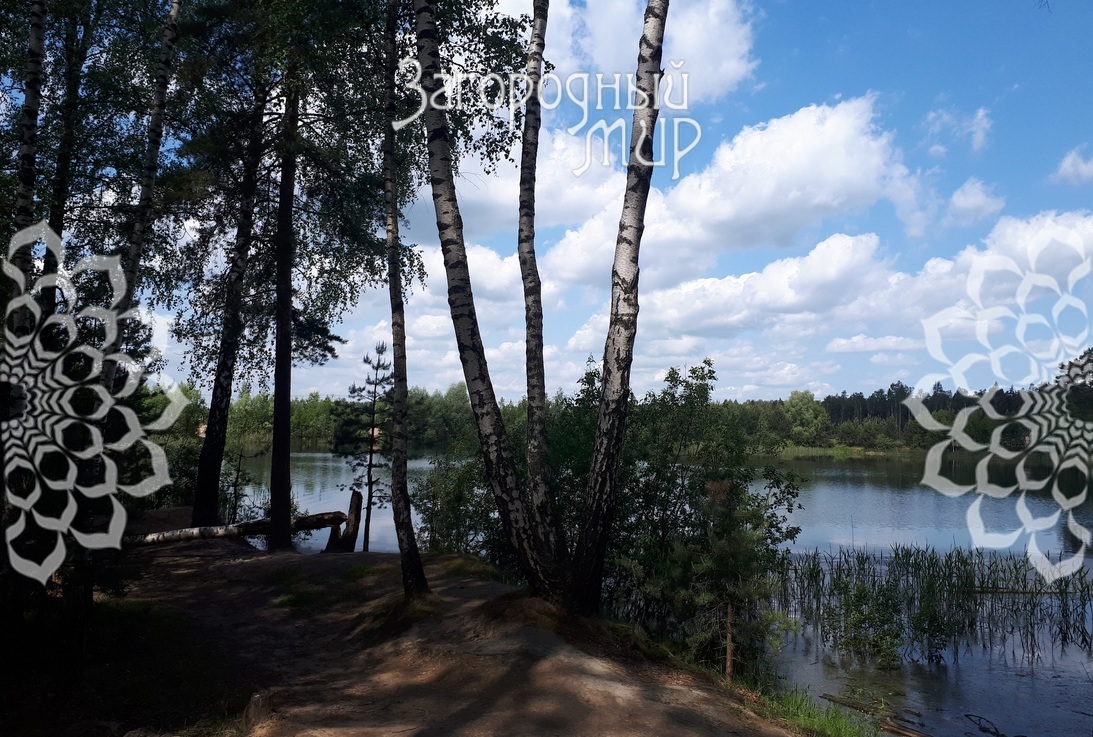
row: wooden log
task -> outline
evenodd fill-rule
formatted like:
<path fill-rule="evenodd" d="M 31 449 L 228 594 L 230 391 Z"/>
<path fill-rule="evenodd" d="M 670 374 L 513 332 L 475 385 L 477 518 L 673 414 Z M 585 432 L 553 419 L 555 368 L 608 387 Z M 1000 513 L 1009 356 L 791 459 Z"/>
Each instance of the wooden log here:
<path fill-rule="evenodd" d="M 897 724 L 890 719 L 887 719 L 880 723 L 880 729 L 884 732 L 895 735 L 898 737 L 931 737 L 926 733 L 901 725 Z"/>
<path fill-rule="evenodd" d="M 865 702 L 855 700 L 848 698 L 827 693 L 822 693 L 820 698 L 864 713 L 875 714 L 879 713 L 883 716 L 890 715 L 890 712 L 882 711 L 873 705 Z"/>
<path fill-rule="evenodd" d="M 271 526 L 270 519 L 264 519 L 232 525 L 188 528 L 155 533 L 126 539 L 126 543 L 131 546 L 151 545 L 207 539 L 253 536 L 268 534 Z M 345 523 L 347 517 L 344 512 L 336 511 L 304 516 L 292 520 L 291 529 L 295 532 L 321 529 Z"/>

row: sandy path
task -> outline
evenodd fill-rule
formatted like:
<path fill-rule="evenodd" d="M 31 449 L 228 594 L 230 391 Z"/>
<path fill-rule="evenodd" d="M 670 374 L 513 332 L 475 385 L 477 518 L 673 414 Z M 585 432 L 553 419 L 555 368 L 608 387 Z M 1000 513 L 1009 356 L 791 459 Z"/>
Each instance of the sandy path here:
<path fill-rule="evenodd" d="M 461 575 L 467 560 L 449 556 L 431 559 L 426 569 L 435 594 L 409 613 L 400 611 L 397 556 L 365 553 L 315 556 L 260 553 L 225 540 L 164 546 L 141 553 L 151 567 L 127 596 L 156 600 L 188 612 L 207 634 L 208 645 L 238 658 L 257 689 L 268 689 L 273 712 L 250 730 L 255 737 L 360 737 L 386 735 L 564 736 L 585 735 L 725 736 L 788 737 L 789 733 L 746 712 L 734 698 L 714 684 L 651 664 L 632 652 L 591 655 L 584 649 L 600 650 L 586 633 L 581 650 L 547 628 L 558 624 L 558 613 L 543 601 L 518 597 L 511 586 Z"/>

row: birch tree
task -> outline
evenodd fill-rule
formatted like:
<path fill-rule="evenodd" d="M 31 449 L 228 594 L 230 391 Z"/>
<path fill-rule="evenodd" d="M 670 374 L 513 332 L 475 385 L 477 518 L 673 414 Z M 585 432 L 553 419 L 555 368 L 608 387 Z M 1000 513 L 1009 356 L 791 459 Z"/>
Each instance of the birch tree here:
<path fill-rule="evenodd" d="M 658 112 L 653 103 L 660 76 L 667 0 L 648 0 L 639 48 L 637 78 L 638 102 L 635 106 L 626 189 L 613 266 L 610 322 L 603 363 L 603 381 L 592 464 L 580 533 L 571 564 L 550 494 L 542 457 L 545 450 L 541 401 L 544 405 L 540 287 L 534 259 L 534 160 L 539 122 L 537 105 L 529 100 L 522 153 L 520 239 L 518 245 L 526 306 L 529 426 L 526 448 L 530 475 L 520 482 L 489 373 L 475 309 L 460 212 L 453 175 L 450 135 L 445 111 L 436 102 L 441 99 L 440 62 L 435 10 L 432 3 L 416 0 L 418 56 L 427 103 L 424 114 L 428 135 L 428 156 L 432 194 L 448 288 L 448 298 L 459 355 L 471 400 L 488 477 L 504 528 L 517 555 L 519 567 L 535 593 L 563 603 L 577 611 L 588 614 L 599 609 L 604 559 L 616 505 L 616 478 L 624 433 L 638 309 L 638 257 L 653 167 L 652 142 Z M 528 68 L 533 92 L 537 86 L 548 7 L 539 0 L 534 4 L 535 16 Z"/>
<path fill-rule="evenodd" d="M 636 81 L 639 98 L 647 104 L 635 106 L 625 192 L 613 263 L 610 314 L 602 368 L 602 392 L 598 414 L 595 442 L 582 524 L 575 554 L 573 592 L 578 610 L 584 613 L 596 612 L 600 604 L 605 556 L 617 504 L 617 474 L 622 452 L 629 401 L 631 368 L 637 330 L 639 254 L 654 163 L 653 136 L 659 112 L 651 103 L 656 96 L 662 68 L 662 50 L 668 0 L 648 0 L 639 49 Z"/>
<path fill-rule="evenodd" d="M 532 30 L 526 66 L 527 94 L 521 149 L 519 195 L 518 242 L 517 249 L 522 281 L 525 310 L 526 340 L 527 420 L 525 452 L 527 471 L 526 487 L 528 502 L 535 511 L 535 515 L 545 526 L 541 533 L 543 546 L 559 561 L 564 561 L 567 553 L 561 521 L 554 508 L 548 477 L 547 458 L 547 397 L 544 359 L 542 289 L 535 253 L 535 208 L 537 160 L 541 115 L 540 93 L 549 6 L 548 0 L 534 0 Z"/>
<path fill-rule="evenodd" d="M 521 485 L 489 371 L 475 307 L 462 221 L 455 185 L 451 136 L 445 111 L 435 104 L 441 89 L 441 58 L 434 5 L 423 0 L 415 0 L 418 63 L 422 70 L 422 87 L 429 101 L 423 113 L 428 136 L 427 150 L 432 196 L 447 283 L 448 300 L 459 355 L 483 452 L 486 471 L 502 522 L 517 556 L 520 569 L 535 593 L 556 600 L 567 600 L 567 591 L 564 561 L 550 542 L 550 530 L 555 528 L 553 521 L 540 519 L 540 510 L 530 503 Z"/>
<path fill-rule="evenodd" d="M 385 124 L 382 148 L 382 160 L 388 289 L 391 311 L 392 348 L 391 429 L 391 497 L 393 518 L 400 552 L 404 595 L 408 598 L 428 592 L 429 588 L 424 572 L 412 519 L 407 470 L 408 442 L 407 430 L 408 390 L 405 301 L 402 275 L 404 267 L 399 228 L 399 202 L 395 123 L 398 119 L 398 102 L 395 89 L 398 58 L 399 9 L 405 4 L 399 0 L 387 0 L 384 34 L 384 114 Z"/>

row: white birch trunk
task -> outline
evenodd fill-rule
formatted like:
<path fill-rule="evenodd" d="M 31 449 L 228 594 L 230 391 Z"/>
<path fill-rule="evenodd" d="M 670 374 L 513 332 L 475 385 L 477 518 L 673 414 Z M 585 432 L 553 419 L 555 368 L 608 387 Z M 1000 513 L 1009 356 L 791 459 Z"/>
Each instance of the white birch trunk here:
<path fill-rule="evenodd" d="M 486 470 L 504 528 L 517 555 L 521 570 L 535 594 L 562 602 L 568 595 L 567 576 L 554 551 L 543 540 L 544 521 L 539 519 L 536 509 L 523 498 L 511 452 L 489 372 L 475 308 L 461 219 L 454 180 L 450 135 L 445 112 L 429 104 L 424 113 L 428 139 L 428 153 L 431 187 L 448 288 L 448 299 L 458 350 L 485 459 Z M 423 0 L 415 0 L 418 59 L 422 68 L 422 86 L 432 101 L 441 84 L 435 75 L 440 71 L 439 42 L 433 5 Z"/>
<path fill-rule="evenodd" d="M 653 168 L 653 137 L 659 110 L 652 106 L 662 71 L 662 47 L 668 0 L 648 0 L 638 55 L 637 88 L 648 104 L 635 106 L 626 187 L 613 265 L 610 319 L 603 360 L 603 379 L 595 442 L 582 525 L 576 552 L 574 593 L 579 612 L 593 613 L 599 610 L 605 557 L 617 501 L 617 474 L 622 451 L 630 390 L 630 378 L 638 315 L 638 259 Z"/>

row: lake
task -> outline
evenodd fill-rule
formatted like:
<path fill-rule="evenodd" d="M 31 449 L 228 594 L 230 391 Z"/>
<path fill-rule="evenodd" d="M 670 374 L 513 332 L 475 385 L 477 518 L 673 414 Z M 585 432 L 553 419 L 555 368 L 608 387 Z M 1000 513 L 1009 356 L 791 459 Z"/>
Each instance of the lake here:
<path fill-rule="evenodd" d="M 337 457 L 328 452 L 292 452 L 291 457 L 291 486 L 294 497 L 301 511 L 312 513 L 341 511 L 347 513 L 351 494 L 346 487 L 353 482 L 353 473 L 346 459 Z M 370 550 L 376 552 L 399 552 L 391 508 L 373 508 L 371 521 Z M 267 499 L 270 474 L 270 457 L 266 455 L 244 461 L 244 469 L 258 482 L 249 491 L 258 502 Z M 320 553 L 327 543 L 328 530 L 320 530 L 307 537 L 297 540 L 296 548 L 303 553 Z M 431 471 L 431 459 L 421 458 L 408 461 L 408 475 L 411 486 Z M 386 489 L 390 481 L 390 470 L 380 466 L 375 474 Z M 362 519 L 356 550 L 361 550 L 363 545 L 364 524 Z M 377 456 L 377 462 L 387 462 L 384 458 Z"/>
<path fill-rule="evenodd" d="M 940 664 L 908 663 L 892 672 L 863 666 L 820 647 L 806 631 L 790 638 L 778 662 L 785 679 L 815 696 L 828 693 L 867 702 L 878 698 L 910 720 L 913 727 L 934 737 L 960 737 L 983 734 L 966 714 L 985 718 L 1007 737 L 1093 737 L 1093 659 L 1073 647 L 1064 654 L 1054 650 L 1031 662 L 1018 649 L 989 653 L 973 647 Z M 800 459 L 782 463 L 806 478 L 799 497 L 803 508 L 794 514 L 794 522 L 803 528 L 794 548 L 831 551 L 850 546 L 886 551 L 894 544 L 928 545 L 941 550 L 972 547 L 965 516 L 975 493 L 953 498 L 921 485 L 924 456 L 896 458 L 870 457 L 855 459 Z M 1014 496 L 1001 499 L 985 498 L 981 505 L 987 531 L 1003 532 L 1019 528 Z M 1039 536 L 1042 551 L 1054 558 L 1061 550 L 1071 556 L 1077 549 L 1073 539 L 1056 531 Z M 1058 508 L 1050 496 L 1027 496 L 1026 503 L 1033 516 L 1048 516 Z M 1075 516 L 1088 528 L 1093 528 L 1093 499 L 1075 509 Z M 1010 550 L 1023 555 L 1028 538 L 1022 535 Z M 955 475 L 968 477 L 973 466 L 968 465 Z"/>
<path fill-rule="evenodd" d="M 1031 663 L 1017 651 L 985 653 L 978 649 L 961 653 L 957 663 L 950 656 L 941 664 L 909 663 L 890 671 L 860 666 L 820 647 L 805 631 L 789 640 L 777 663 L 785 678 L 816 697 L 826 692 L 865 701 L 876 698 L 911 720 L 915 728 L 934 737 L 961 737 L 984 734 L 965 714 L 986 718 L 1008 737 L 1093 737 L 1093 660 L 1072 648 L 1062 655 L 1054 651 Z M 922 485 L 923 456 L 905 457 L 871 457 L 842 460 L 828 458 L 787 460 L 781 464 L 806 478 L 799 497 L 803 508 L 793 514 L 793 523 L 803 528 L 794 549 L 834 551 L 845 545 L 884 551 L 894 544 L 928 545 L 942 550 L 972 547 L 965 516 L 974 494 L 951 498 Z M 301 508 L 313 513 L 348 509 L 349 493 L 341 488 L 353 479 L 346 461 L 322 452 L 297 452 L 292 455 L 292 489 Z M 986 530 L 1001 533 L 1020 527 L 1014 498 L 987 499 L 981 504 Z M 372 551 L 398 551 L 390 509 L 375 509 L 372 522 Z M 1074 553 L 1074 541 L 1058 533 L 1040 534 L 1044 551 Z M 1034 516 L 1047 516 L 1058 508 L 1049 496 L 1029 496 L 1025 502 Z M 264 489 L 269 479 L 269 456 L 250 460 L 247 467 Z M 318 553 L 327 541 L 323 530 L 298 544 L 301 552 Z M 1093 500 L 1088 500 L 1074 511 L 1081 523 L 1093 529 Z M 429 458 L 410 461 L 411 483 L 429 473 Z M 1022 554 L 1028 537 L 1021 537 L 1011 550 Z M 970 466 L 955 471 L 964 477 L 973 472 Z M 380 469 L 380 479 L 389 479 L 386 469 Z"/>

